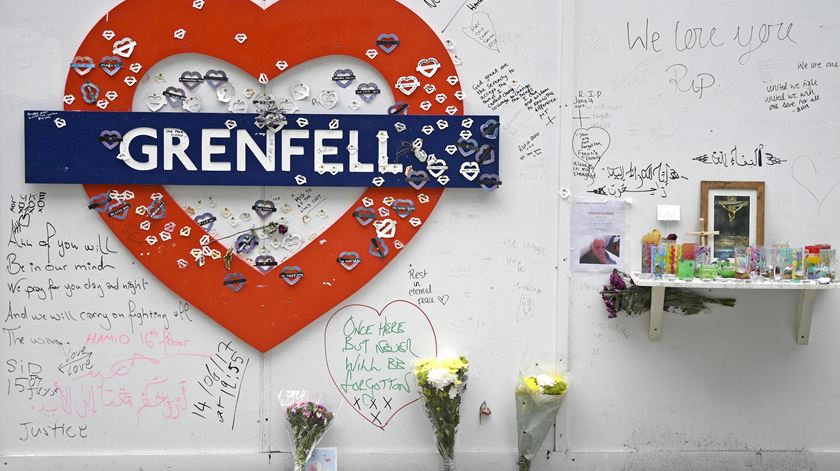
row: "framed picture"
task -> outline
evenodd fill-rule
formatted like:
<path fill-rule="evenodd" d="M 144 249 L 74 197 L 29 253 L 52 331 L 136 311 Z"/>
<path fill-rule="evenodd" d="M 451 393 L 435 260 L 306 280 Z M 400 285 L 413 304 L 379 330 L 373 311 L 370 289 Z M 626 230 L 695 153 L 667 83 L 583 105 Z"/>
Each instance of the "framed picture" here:
<path fill-rule="evenodd" d="M 701 181 L 701 214 L 707 222 L 707 230 L 719 232 L 709 238 L 710 251 L 715 259 L 725 259 L 734 257 L 735 248 L 753 245 L 764 245 L 764 208 L 765 182 Z"/>

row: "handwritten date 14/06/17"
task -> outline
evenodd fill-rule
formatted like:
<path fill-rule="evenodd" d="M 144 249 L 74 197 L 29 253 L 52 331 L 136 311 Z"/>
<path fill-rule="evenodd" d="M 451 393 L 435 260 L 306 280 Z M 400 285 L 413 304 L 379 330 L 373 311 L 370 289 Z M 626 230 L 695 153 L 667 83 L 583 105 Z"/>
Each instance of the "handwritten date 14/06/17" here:
<path fill-rule="evenodd" d="M 686 65 L 677 63 L 671 65 L 665 69 L 666 74 L 669 78 L 668 83 L 674 86 L 675 91 L 686 93 L 695 93 L 698 99 L 702 99 L 705 90 L 710 88 L 716 84 L 716 79 L 712 74 L 704 72 L 695 73 L 689 69 Z"/>
<path fill-rule="evenodd" d="M 230 420 L 232 431 L 235 425 L 236 413 L 241 387 L 250 359 L 244 359 L 232 345 L 232 341 L 219 342 L 216 353 L 204 364 L 206 374 L 197 382 L 210 398 L 193 402 L 192 414 L 206 420 L 208 416 L 215 416 L 219 423 L 225 423 L 226 419 Z"/>

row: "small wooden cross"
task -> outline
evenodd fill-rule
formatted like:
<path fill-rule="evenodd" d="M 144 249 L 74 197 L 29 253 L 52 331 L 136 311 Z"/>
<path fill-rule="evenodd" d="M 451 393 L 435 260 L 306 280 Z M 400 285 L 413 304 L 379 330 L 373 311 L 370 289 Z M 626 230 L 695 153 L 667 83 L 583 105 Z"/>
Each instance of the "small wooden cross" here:
<path fill-rule="evenodd" d="M 718 231 L 711 231 L 705 230 L 705 226 L 706 227 L 704 218 L 699 218 L 700 227 L 700 231 L 688 232 L 687 231 L 687 235 L 694 235 L 699 236 L 700 240 L 700 246 L 707 246 L 707 239 L 709 235 L 718 235 L 721 233 Z"/>

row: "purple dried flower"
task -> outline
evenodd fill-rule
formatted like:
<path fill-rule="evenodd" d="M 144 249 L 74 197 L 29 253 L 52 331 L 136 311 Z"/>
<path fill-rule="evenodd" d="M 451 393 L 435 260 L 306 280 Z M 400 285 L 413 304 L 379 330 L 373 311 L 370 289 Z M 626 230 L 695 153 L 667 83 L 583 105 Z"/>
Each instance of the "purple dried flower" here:
<path fill-rule="evenodd" d="M 610 282 L 612 286 L 619 290 L 622 290 L 626 288 L 626 284 L 623 277 L 617 270 L 613 270 L 610 276 Z"/>
<path fill-rule="evenodd" d="M 617 317 L 617 307 L 614 300 L 610 299 L 605 301 L 605 305 L 609 314 L 607 318 L 613 318 Z"/>

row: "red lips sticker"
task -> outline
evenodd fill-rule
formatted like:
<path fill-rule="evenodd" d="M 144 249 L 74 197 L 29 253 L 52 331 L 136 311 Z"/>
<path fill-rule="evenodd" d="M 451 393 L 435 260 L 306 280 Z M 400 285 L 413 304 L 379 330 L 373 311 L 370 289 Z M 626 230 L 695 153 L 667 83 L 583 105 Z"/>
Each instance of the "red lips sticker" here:
<path fill-rule="evenodd" d="M 84 39 L 68 73 L 65 95 L 77 95 L 86 79 L 119 94 L 108 106 L 108 111 L 130 111 L 136 91 L 123 80 L 133 69 L 148 68 L 169 56 L 190 52 L 209 55 L 237 66 L 255 78 L 264 74 L 269 80 L 292 67 L 323 56 L 346 55 L 366 61 L 376 68 L 389 84 L 397 84 L 400 78 L 416 73 L 418 57 L 447 58 L 438 64 L 424 64 L 423 75 L 435 75 L 427 81 L 453 98 L 461 89 L 446 82 L 445 77 L 458 75 L 454 65 L 435 32 L 408 8 L 395 1 L 285 0 L 264 9 L 247 0 L 209 2 L 199 9 L 186 2 L 163 0 L 126 0 L 103 17 Z M 184 265 L 206 231 L 181 208 L 162 186 L 128 186 L 114 189 L 103 185 L 84 185 L 89 196 L 129 191 L 144 205 L 158 192 L 167 204 L 166 217 L 152 225 L 174 224 L 183 229 L 169 240 L 157 240 L 152 252 L 140 224 L 149 219 L 122 201 L 108 206 L 99 215 L 124 245 L 157 278 L 184 299 L 255 348 L 265 352 L 297 332 L 350 296 L 380 272 L 420 228 L 409 224 L 400 230 L 400 241 L 388 242 L 375 238 L 375 229 L 369 224 L 376 215 L 354 218 L 355 209 L 363 206 L 362 199 L 380 201 L 387 197 L 420 201 L 412 214 L 425 222 L 441 196 L 442 189 L 424 189 L 422 197 L 415 190 L 370 188 L 320 238 L 324 243 L 311 244 L 283 263 L 290 268 L 282 279 L 277 270 L 261 271 L 234 256 L 229 271 L 220 260 L 209 260 L 200 268 L 196 262 Z M 131 67 L 120 68 L 111 76 L 100 68 L 89 70 L 88 58 L 114 55 L 130 59 Z M 370 58 L 365 53 L 376 47 L 383 30 L 399 38 L 399 51 Z M 422 98 L 404 98 L 406 107 L 438 115 L 457 104 L 454 98 L 430 107 L 419 107 Z M 346 250 L 359 253 L 364 261 L 350 271 L 336 259 Z M 79 100 L 65 100 L 67 110 L 98 111 L 96 105 Z M 227 249 L 217 242 L 200 245 L 209 254 L 224 253 Z M 190 31 L 182 40 L 172 36 L 180 27 Z M 166 15 L 149 15 L 149 11 L 167 11 Z M 412 91 L 416 79 L 405 84 Z M 241 34 L 248 39 L 242 42 L 235 40 Z M 145 106 L 156 106 L 146 99 Z"/>

